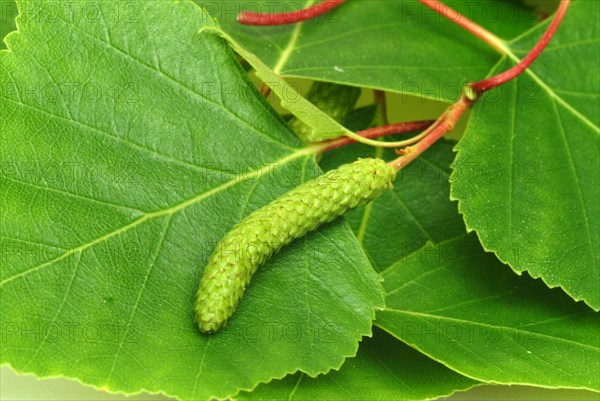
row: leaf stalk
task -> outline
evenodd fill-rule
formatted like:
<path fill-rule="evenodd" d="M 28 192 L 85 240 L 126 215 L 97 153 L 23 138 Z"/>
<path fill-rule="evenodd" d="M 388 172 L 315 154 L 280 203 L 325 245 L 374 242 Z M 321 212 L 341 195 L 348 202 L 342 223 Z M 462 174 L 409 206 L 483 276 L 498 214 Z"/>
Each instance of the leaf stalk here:
<path fill-rule="evenodd" d="M 326 13 L 333 9 L 338 7 L 343 4 L 346 0 L 323 0 L 322 2 L 301 10 L 296 10 L 291 12 L 277 13 L 258 13 L 247 11 L 241 12 L 237 18 L 237 21 L 242 24 L 260 26 L 272 26 L 290 24 L 308 20 Z"/>

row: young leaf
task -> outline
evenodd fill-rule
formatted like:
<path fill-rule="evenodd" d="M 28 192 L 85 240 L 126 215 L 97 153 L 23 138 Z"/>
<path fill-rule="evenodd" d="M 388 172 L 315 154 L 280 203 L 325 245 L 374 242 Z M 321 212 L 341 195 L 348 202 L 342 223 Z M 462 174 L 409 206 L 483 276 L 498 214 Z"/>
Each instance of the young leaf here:
<path fill-rule="evenodd" d="M 600 79 L 595 72 L 600 62 L 599 31 L 600 5 L 596 2 L 583 1 L 572 4 L 558 33 L 533 66 L 517 79 L 489 93 L 477 104 L 464 137 L 459 144 L 452 179 L 452 197 L 458 200 L 468 228 L 476 231 L 486 249 L 494 252 L 517 272 L 527 271 L 534 277 L 541 277 L 549 287 L 561 286 L 574 300 L 583 300 L 594 309 L 600 309 L 600 194 L 597 187 L 600 174 L 600 110 L 597 106 L 600 99 Z M 521 57 L 545 29 L 543 25 L 510 44 L 511 58 Z M 507 68 L 515 61 L 506 59 L 498 64 L 496 72 Z"/>
<path fill-rule="evenodd" d="M 263 63 L 260 58 L 245 48 L 232 37 L 225 32 L 220 28 L 213 26 L 206 26 L 200 31 L 204 34 L 211 35 L 219 35 L 228 41 L 232 48 L 248 62 L 255 70 L 256 76 L 266 82 L 273 91 L 279 98 L 282 106 L 293 113 L 294 117 L 305 124 L 311 129 L 312 135 L 318 138 L 336 138 L 344 135 L 348 130 L 337 121 L 301 95 L 294 86 L 288 83 L 283 79 L 273 70 Z"/>
<path fill-rule="evenodd" d="M 370 333 L 374 309 L 383 307 L 381 286 L 348 226 L 339 220 L 293 244 L 270 260 L 253 280 L 237 312 L 224 330 L 213 337 L 202 336 L 193 319 L 193 304 L 201 271 L 219 239 L 245 215 L 320 172 L 312 157 L 315 149 L 303 147 L 250 83 L 226 43 L 215 35 L 198 34 L 199 29 L 214 22 L 192 2 L 68 2 L 54 18 L 36 18 L 56 11 L 56 1 L 20 2 L 19 33 L 8 36 L 9 51 L 0 51 L 0 78 L 2 85 L 0 158 L 3 162 L 0 191 L 2 197 L 0 294 L 3 343 L 0 361 L 20 371 L 43 376 L 67 376 L 95 386 L 126 393 L 160 392 L 188 400 L 222 398 L 300 369 L 312 376 L 340 366 L 346 356 L 354 355 L 361 337 Z"/>

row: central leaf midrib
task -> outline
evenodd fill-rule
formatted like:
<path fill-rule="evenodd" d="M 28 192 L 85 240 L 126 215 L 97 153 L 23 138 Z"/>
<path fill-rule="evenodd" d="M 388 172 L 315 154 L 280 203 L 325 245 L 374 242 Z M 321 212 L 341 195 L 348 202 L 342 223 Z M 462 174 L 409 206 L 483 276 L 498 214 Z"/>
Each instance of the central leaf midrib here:
<path fill-rule="evenodd" d="M 273 72 L 278 75 L 280 74 L 283 68 L 288 61 L 296 45 L 298 39 L 303 26 L 303 22 L 298 22 L 295 26 L 290 37 L 288 43 L 273 68 Z M 315 0 L 309 0 L 305 3 L 304 8 L 309 7 Z"/>
<path fill-rule="evenodd" d="M 582 114 L 569 103 L 560 96 L 549 86 L 545 83 L 543 79 L 538 76 L 530 67 L 524 72 L 527 74 L 539 85 L 541 89 L 545 91 L 550 97 L 554 99 L 559 103 L 572 114 L 599 134 L 600 134 L 600 127 L 599 127 Z M 510 59 L 516 63 L 520 63 L 521 59 L 513 53 L 511 49 L 507 48 L 507 52 L 506 54 Z"/>
<path fill-rule="evenodd" d="M 600 348 L 592 345 L 565 338 L 521 329 L 513 327 L 495 324 L 490 324 L 474 321 L 438 315 L 431 315 L 426 313 L 422 313 L 414 311 L 409 311 L 387 307 L 381 312 L 386 312 L 404 314 L 414 316 L 426 320 L 436 319 L 450 321 L 466 325 L 472 325 L 485 327 L 495 329 L 495 328 L 510 331 L 517 331 L 529 334 L 535 337 L 541 337 L 560 342 L 564 342 L 580 346 L 591 349 L 592 351 L 599 352 Z M 376 321 L 375 324 L 384 330 L 389 331 L 380 323 Z"/>
<path fill-rule="evenodd" d="M 122 234 L 152 219 L 175 213 L 187 208 L 201 201 L 249 179 L 264 174 L 272 169 L 278 169 L 296 159 L 314 154 L 317 148 L 315 147 L 308 147 L 298 150 L 259 169 L 240 174 L 229 180 L 209 190 L 199 194 L 194 197 L 171 207 L 146 214 L 128 224 L 80 246 L 69 250 L 63 254 L 38 266 L 32 267 L 19 273 L 0 281 L 0 287 L 7 283 L 49 266 L 69 256 L 103 242 L 114 237 Z"/>

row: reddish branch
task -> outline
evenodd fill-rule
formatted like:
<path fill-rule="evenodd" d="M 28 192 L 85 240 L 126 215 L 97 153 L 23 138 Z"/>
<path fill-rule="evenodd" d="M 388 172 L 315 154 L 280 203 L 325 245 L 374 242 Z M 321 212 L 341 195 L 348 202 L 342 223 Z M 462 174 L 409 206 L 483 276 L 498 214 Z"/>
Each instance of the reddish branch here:
<path fill-rule="evenodd" d="M 402 155 L 390 163 L 396 170 L 400 170 L 414 160 L 440 138 L 454 129 L 455 125 L 467 109 L 484 93 L 509 81 L 520 75 L 535 61 L 551 40 L 563 20 L 571 0 L 562 0 L 547 30 L 531 51 L 514 67 L 504 72 L 489 78 L 469 84 L 458 101 L 447 109 L 436 122 L 428 121 L 421 121 L 388 125 L 357 132 L 357 134 L 365 138 L 374 138 L 393 134 L 419 131 L 425 129 L 423 133 L 405 142 L 411 144 L 396 152 Z M 276 25 L 293 23 L 313 18 L 343 4 L 346 0 L 325 0 L 320 3 L 299 11 L 275 14 L 267 14 L 248 12 L 242 12 L 237 19 L 240 23 L 252 25 Z M 476 23 L 437 0 L 419 0 L 420 3 L 460 26 L 482 40 L 495 49 L 504 54 L 509 52 L 503 41 Z M 350 138 L 340 138 L 323 142 L 324 146 L 321 151 L 331 150 L 357 141 Z M 381 104 L 382 94 L 376 92 L 376 100 Z"/>
<path fill-rule="evenodd" d="M 405 133 L 411 133 L 425 130 L 433 124 L 435 120 L 426 120 L 422 121 L 418 121 L 398 123 L 389 125 L 381 126 L 357 132 L 357 134 L 365 138 L 369 138 L 370 139 L 389 135 Z M 356 142 L 355 140 L 345 137 L 322 142 L 329 145 L 319 150 L 322 152 L 338 148 Z"/>
<path fill-rule="evenodd" d="M 555 34 L 563 19 L 570 3 L 570 0 L 562 0 L 554 17 L 548 28 L 542 37 L 526 57 L 521 60 L 516 66 L 502 73 L 492 77 L 469 85 L 473 89 L 480 94 L 503 84 L 515 78 L 525 71 L 538 57 L 548 44 Z"/>
<path fill-rule="evenodd" d="M 288 24 L 299 22 L 314 18 L 327 12 L 343 4 L 347 0 L 323 0 L 322 2 L 309 7 L 305 9 L 282 13 L 258 13 L 246 11 L 241 12 L 237 18 L 237 22 L 247 25 L 270 26 Z"/>
<path fill-rule="evenodd" d="M 410 163 L 427 149 L 440 138 L 449 132 L 453 130 L 455 125 L 467 109 L 482 95 L 486 92 L 515 78 L 526 70 L 537 58 L 554 35 L 563 19 L 571 0 L 562 0 L 553 20 L 542 37 L 526 57 L 522 60 L 514 67 L 502 73 L 487 79 L 477 82 L 469 84 L 457 102 L 448 108 L 436 122 L 424 133 L 424 137 L 414 145 L 408 146 L 396 153 L 403 155 L 389 163 L 398 171 Z M 419 0 L 423 3 L 438 3 L 437 1 L 433 1 Z M 470 24 L 476 25 L 471 20 Z"/>
<path fill-rule="evenodd" d="M 570 4 L 570 0 L 562 0 L 556 12 L 553 20 L 545 33 L 529 54 L 514 67 L 502 73 L 487 79 L 474 83 L 468 85 L 479 94 L 481 94 L 503 84 L 515 78 L 526 70 L 538 57 L 547 45 L 556 32 L 562 21 Z M 462 27 L 501 52 L 506 53 L 501 40 L 491 33 L 476 23 L 444 4 L 436 0 L 418 0 L 423 4 L 441 15 L 450 21 Z"/>
<path fill-rule="evenodd" d="M 389 163 L 398 171 L 407 165 L 415 159 L 443 136 L 454 129 L 455 125 L 466 110 L 472 105 L 474 101 L 463 94 L 457 102 L 448 108 L 440 118 L 431 125 L 426 136 L 414 145 L 405 148 L 396 152 L 402 156 Z"/>

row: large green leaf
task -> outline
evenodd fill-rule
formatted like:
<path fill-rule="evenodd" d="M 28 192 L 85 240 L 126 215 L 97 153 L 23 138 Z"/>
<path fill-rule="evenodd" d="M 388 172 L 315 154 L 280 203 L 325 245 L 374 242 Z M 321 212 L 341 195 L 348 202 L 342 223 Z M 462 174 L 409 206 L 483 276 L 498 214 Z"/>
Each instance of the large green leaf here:
<path fill-rule="evenodd" d="M 485 76 L 499 58 L 492 50 L 463 30 L 415 1 L 397 0 L 351 0 L 329 14 L 298 24 L 270 27 L 243 26 L 236 22 L 236 15 L 243 10 L 270 12 L 297 10 L 315 2 L 290 0 L 274 2 L 267 0 L 249 2 L 237 0 L 213 1 L 195 0 L 216 18 L 221 26 L 247 49 L 257 55 L 278 74 L 288 77 L 301 77 L 376 88 L 403 93 L 408 93 L 444 101 L 453 101 L 465 83 Z M 511 38 L 529 28 L 535 21 L 530 10 L 512 2 L 492 0 L 465 3 L 451 2 L 452 6 L 503 37 Z"/>
<path fill-rule="evenodd" d="M 143 390 L 196 400 L 228 396 L 267 380 L 300 370 L 315 375 L 340 366 L 346 356 L 354 355 L 361 337 L 370 333 L 374 309 L 383 307 L 380 283 L 347 225 L 341 221 L 329 225 L 286 248 L 258 272 L 233 318 L 221 333 L 208 337 L 200 334 L 193 320 L 193 301 L 201 271 L 219 238 L 244 216 L 299 183 L 320 173 L 311 148 L 304 148 L 246 78 L 226 44 L 215 35 L 196 34 L 200 28 L 213 22 L 192 2 L 69 2 L 72 13 L 42 20 L 31 16 L 48 14 L 56 1 L 19 2 L 22 14 L 18 22 L 19 33 L 7 37 L 10 50 L 0 52 L 2 189 L 1 243 L 2 257 L 0 276 L 2 344 L 0 360 L 20 371 L 45 376 L 62 375 L 114 391 L 133 393 Z"/>
<path fill-rule="evenodd" d="M 251 393 L 244 392 L 239 394 L 234 398 L 241 400 L 254 400 L 275 401 L 279 400 L 310 401 L 364 401 L 368 400 L 413 401 L 430 399 L 448 395 L 456 391 L 468 389 L 476 385 L 476 382 L 452 371 L 399 341 L 381 330 L 376 330 L 373 338 L 365 339 L 361 344 L 357 356 L 347 360 L 340 371 L 332 372 L 322 377 L 310 378 L 303 374 L 290 375 L 284 379 L 260 386 Z"/>
<path fill-rule="evenodd" d="M 517 79 L 486 95 L 476 107 L 464 137 L 457 147 L 458 153 L 454 166 L 452 196 L 458 200 L 468 228 L 476 231 L 486 249 L 493 251 L 517 272 L 528 271 L 533 277 L 540 277 L 551 287 L 560 286 L 576 300 L 583 300 L 595 309 L 600 309 L 600 196 L 598 188 L 600 173 L 600 108 L 600 78 L 596 71 L 600 62 L 599 30 L 600 2 L 581 1 L 573 3 L 557 35 L 531 69 Z M 510 45 L 514 58 L 523 56 L 545 28 L 545 24 Z M 511 66 L 514 60 L 501 61 L 494 72 L 498 72 Z"/>
<path fill-rule="evenodd" d="M 518 277 L 496 259 L 494 255 L 483 251 L 475 234 L 461 236 L 435 245 L 430 244 L 382 273 L 387 294 L 386 309 L 377 315 L 376 324 L 400 339 L 464 375 L 487 382 L 510 384 L 524 384 L 552 387 L 580 388 L 600 391 L 600 333 L 598 329 L 599 315 L 582 304 L 575 303 L 559 289 L 549 289 L 540 281 L 527 276 Z"/>

